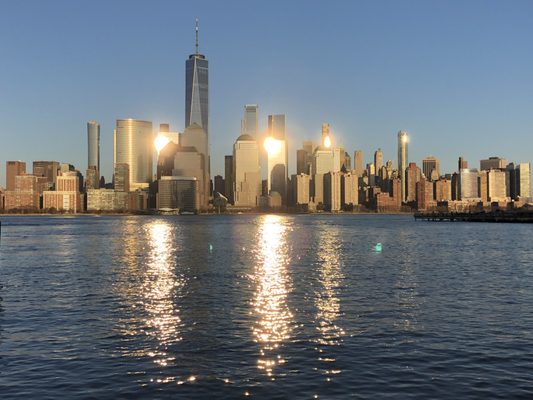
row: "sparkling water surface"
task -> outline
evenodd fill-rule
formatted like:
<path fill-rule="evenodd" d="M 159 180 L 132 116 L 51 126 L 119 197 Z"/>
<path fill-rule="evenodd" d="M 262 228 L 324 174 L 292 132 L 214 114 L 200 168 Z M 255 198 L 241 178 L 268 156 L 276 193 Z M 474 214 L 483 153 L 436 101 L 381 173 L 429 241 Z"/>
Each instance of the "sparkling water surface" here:
<path fill-rule="evenodd" d="M 533 398 L 533 225 L 416 222 L 409 216 L 347 215 L 241 215 L 237 216 L 2 217 L 0 248 L 0 399 L 93 398 L 283 398 Z"/>

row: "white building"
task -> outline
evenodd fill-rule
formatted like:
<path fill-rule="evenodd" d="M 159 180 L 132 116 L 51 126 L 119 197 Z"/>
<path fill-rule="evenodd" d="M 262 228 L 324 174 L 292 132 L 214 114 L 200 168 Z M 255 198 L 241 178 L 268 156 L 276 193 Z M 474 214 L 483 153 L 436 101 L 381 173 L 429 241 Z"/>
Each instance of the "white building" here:
<path fill-rule="evenodd" d="M 234 200 L 235 206 L 250 207 L 256 207 L 258 204 L 258 199 L 261 195 L 261 179 L 259 159 L 259 149 L 256 141 L 251 135 L 240 135 L 237 139 L 234 145 L 233 154 L 234 185 Z"/>

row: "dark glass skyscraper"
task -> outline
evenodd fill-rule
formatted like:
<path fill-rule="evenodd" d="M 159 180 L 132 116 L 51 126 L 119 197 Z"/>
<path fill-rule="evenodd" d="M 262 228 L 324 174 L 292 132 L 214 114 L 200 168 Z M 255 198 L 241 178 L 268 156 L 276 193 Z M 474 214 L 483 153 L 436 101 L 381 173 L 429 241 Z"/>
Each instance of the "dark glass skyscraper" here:
<path fill-rule="evenodd" d="M 208 112 L 208 61 L 205 56 L 199 53 L 198 42 L 198 20 L 196 20 L 196 52 L 190 55 L 188 60 L 186 60 L 186 104 L 185 127 L 190 125 L 196 123 L 203 128 L 206 134 L 208 134 L 209 121 Z"/>

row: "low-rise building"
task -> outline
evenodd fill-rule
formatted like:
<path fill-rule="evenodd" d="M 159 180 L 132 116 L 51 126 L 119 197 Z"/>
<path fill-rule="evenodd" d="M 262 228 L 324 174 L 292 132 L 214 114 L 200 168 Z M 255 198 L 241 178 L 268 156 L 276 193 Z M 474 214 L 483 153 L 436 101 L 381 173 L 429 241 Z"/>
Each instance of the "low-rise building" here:
<path fill-rule="evenodd" d="M 110 189 L 89 189 L 87 192 L 87 211 L 93 212 L 96 211 L 112 211 L 121 212 L 129 210 L 129 193 Z"/>

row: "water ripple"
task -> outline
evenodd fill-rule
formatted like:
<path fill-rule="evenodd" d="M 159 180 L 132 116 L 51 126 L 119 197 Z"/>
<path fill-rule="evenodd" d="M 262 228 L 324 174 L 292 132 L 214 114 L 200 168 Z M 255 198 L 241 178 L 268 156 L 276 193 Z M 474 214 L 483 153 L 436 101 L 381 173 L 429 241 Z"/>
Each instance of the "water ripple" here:
<path fill-rule="evenodd" d="M 260 216 L 180 217 L 3 217 L 0 247 L 0 398 L 207 398 L 234 399 L 244 397 L 269 398 L 533 398 L 533 381 L 530 370 L 533 363 L 533 251 L 527 240 L 508 241 L 504 238 L 530 238 L 532 227 L 501 224 L 436 224 L 417 222 L 406 216 Z M 382 243 L 382 252 L 375 252 L 376 243 Z"/>

